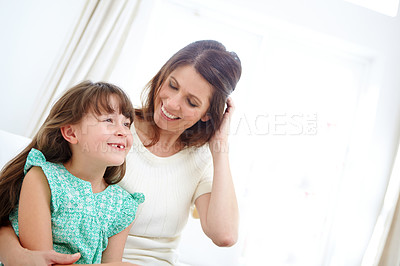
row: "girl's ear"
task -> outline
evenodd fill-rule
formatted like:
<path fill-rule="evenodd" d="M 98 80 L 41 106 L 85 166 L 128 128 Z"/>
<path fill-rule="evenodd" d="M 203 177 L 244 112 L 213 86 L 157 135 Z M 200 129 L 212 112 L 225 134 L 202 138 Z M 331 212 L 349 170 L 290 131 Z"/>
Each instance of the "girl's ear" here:
<path fill-rule="evenodd" d="M 208 121 L 208 119 L 209 121 L 211 117 L 210 117 L 208 113 L 206 113 L 202 118 L 201 116 L 201 121 L 204 122 Z"/>
<path fill-rule="evenodd" d="M 65 140 L 70 143 L 73 144 L 77 144 L 78 142 L 78 140 L 75 132 L 75 128 L 71 125 L 67 125 L 60 128 L 61 133 Z"/>

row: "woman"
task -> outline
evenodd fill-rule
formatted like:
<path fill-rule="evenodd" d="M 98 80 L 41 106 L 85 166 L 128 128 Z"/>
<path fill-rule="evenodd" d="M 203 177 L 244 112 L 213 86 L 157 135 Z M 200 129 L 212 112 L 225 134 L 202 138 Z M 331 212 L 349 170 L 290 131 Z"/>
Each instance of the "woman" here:
<path fill-rule="evenodd" d="M 134 139 L 134 144 L 127 158 L 127 172 L 120 185 L 129 191 L 142 191 L 147 199 L 138 210 L 136 219 L 128 237 L 124 253 L 124 260 L 141 265 L 173 265 L 179 263 L 175 251 L 183 228 L 187 221 L 190 206 L 194 204 L 198 212 L 204 233 L 218 246 L 231 246 L 237 241 L 238 231 L 238 207 L 229 164 L 228 151 L 228 133 L 230 120 L 234 107 L 229 95 L 235 88 L 241 74 L 241 64 L 236 54 L 227 51 L 223 45 L 215 41 L 199 41 L 188 45 L 171 57 L 149 83 L 146 87 L 146 96 L 142 109 L 136 110 L 132 131 Z M 8 242 L 7 246 L 0 244 L 0 260 L 20 262 L 30 256 L 47 263 L 71 263 L 76 258 L 66 257 L 52 252 L 36 253 L 23 250 L 8 228 L 1 228 L 0 233 L 0 243 Z"/>

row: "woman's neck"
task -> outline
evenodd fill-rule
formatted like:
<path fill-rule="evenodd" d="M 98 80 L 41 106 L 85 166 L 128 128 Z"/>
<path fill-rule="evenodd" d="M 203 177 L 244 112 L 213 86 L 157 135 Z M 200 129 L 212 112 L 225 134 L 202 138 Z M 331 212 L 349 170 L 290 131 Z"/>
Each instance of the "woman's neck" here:
<path fill-rule="evenodd" d="M 159 130 L 159 139 L 157 143 L 151 146 L 147 147 L 148 150 L 155 155 L 161 157 L 168 157 L 173 155 L 177 153 L 182 150 L 184 146 L 179 140 L 180 135 L 179 133 L 164 131 L 166 130 Z M 139 138 L 144 145 L 150 144 L 152 140 L 152 134 L 153 130 L 151 126 L 148 122 L 142 120 L 136 119 L 134 125 Z"/>

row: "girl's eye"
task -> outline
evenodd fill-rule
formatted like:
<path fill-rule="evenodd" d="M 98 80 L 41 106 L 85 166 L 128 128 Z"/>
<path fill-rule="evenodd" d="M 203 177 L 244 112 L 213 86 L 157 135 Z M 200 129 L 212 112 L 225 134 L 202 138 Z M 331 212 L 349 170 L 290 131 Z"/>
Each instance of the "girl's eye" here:
<path fill-rule="evenodd" d="M 124 122 L 124 126 L 128 127 L 129 129 L 131 127 L 131 123 L 130 122 L 126 122 L 125 124 Z"/>
<path fill-rule="evenodd" d="M 113 120 L 111 118 L 107 118 L 103 120 L 105 121 L 103 122 L 111 122 L 112 124 Z"/>

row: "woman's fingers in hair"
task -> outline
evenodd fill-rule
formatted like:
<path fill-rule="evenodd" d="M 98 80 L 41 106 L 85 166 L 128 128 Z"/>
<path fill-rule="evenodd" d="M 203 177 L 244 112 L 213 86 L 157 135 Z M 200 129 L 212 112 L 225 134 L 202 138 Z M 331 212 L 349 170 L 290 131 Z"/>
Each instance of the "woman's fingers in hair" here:
<path fill-rule="evenodd" d="M 227 105 L 225 112 L 226 113 L 232 114 L 233 113 L 235 109 L 235 105 L 233 100 L 232 97 L 228 97 L 226 103 L 226 107 Z"/>

